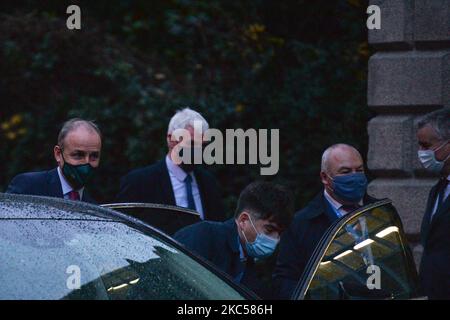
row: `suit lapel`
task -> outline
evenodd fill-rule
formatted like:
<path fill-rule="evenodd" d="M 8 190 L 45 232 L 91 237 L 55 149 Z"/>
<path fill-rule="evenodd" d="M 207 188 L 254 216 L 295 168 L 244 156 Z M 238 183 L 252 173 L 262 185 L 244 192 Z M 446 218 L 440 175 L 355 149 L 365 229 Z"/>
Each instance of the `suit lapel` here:
<path fill-rule="evenodd" d="M 429 230 L 430 232 L 432 228 L 436 223 L 435 221 L 438 219 L 447 212 L 449 212 L 450 210 L 450 195 L 442 204 L 440 208 L 438 208 L 431 221 L 431 224 L 429 228 Z M 435 205 L 431 206 L 434 207 L 434 206 Z"/>
<path fill-rule="evenodd" d="M 51 197 L 64 198 L 62 187 L 57 168 L 56 168 L 47 172 L 47 194 Z M 92 198 L 90 196 L 86 190 L 86 188 L 83 193 L 82 201 L 94 204 L 96 204 L 96 201 Z"/>
<path fill-rule="evenodd" d="M 60 179 L 56 168 L 47 172 L 47 195 L 51 197 L 64 198 L 62 190 L 62 187 Z"/>
<path fill-rule="evenodd" d="M 89 194 L 85 188 L 83 194 L 81 201 L 93 204 L 97 204 L 97 203 Z"/>
<path fill-rule="evenodd" d="M 426 207 L 426 210 L 422 221 L 421 230 L 421 239 L 422 245 L 425 245 L 426 240 L 429 232 L 430 226 L 430 221 L 432 210 L 433 210 L 436 199 L 436 192 L 438 185 L 437 183 L 431 190 L 428 199 Z"/>
<path fill-rule="evenodd" d="M 227 230 L 228 241 L 227 242 L 229 247 L 231 259 L 232 260 L 228 261 L 232 277 L 236 277 L 240 273 L 244 272 L 245 265 L 240 261 L 239 237 L 236 223 L 234 217 L 222 223 Z"/>
<path fill-rule="evenodd" d="M 201 203 L 205 220 L 207 220 L 211 217 L 208 216 L 209 210 L 206 210 L 207 207 L 206 204 L 207 197 L 205 196 L 204 191 L 206 190 L 205 181 L 204 181 L 202 172 L 198 169 L 194 169 L 194 173 L 197 183 L 199 190 Z"/>
<path fill-rule="evenodd" d="M 174 193 L 166 163 L 165 162 L 165 157 L 160 163 L 160 172 L 162 179 L 160 179 L 163 196 L 166 203 L 172 205 L 176 205 Z"/>
<path fill-rule="evenodd" d="M 339 219 L 338 213 L 335 210 L 322 193 L 322 205 L 323 203 L 322 210 L 320 211 L 324 212 L 331 224 L 332 223 Z"/>
<path fill-rule="evenodd" d="M 316 195 L 314 199 L 310 202 L 308 206 L 309 211 L 308 209 L 305 213 L 305 218 L 309 220 L 309 219 L 313 219 L 322 215 L 325 215 L 330 222 L 332 222 L 337 219 L 337 217 L 334 211 L 328 201 L 323 194 L 323 190 L 318 194 Z"/>

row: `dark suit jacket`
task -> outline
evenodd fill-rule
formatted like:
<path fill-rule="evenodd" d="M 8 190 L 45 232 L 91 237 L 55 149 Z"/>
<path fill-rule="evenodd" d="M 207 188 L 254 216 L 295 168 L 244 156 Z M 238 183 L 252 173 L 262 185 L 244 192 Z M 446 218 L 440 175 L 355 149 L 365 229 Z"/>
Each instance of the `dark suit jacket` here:
<path fill-rule="evenodd" d="M 60 179 L 56 168 L 48 171 L 32 172 L 20 174 L 14 177 L 7 188 L 6 193 L 22 194 L 60 198 L 64 198 Z M 89 196 L 88 192 L 84 188 L 82 201 L 96 204 L 96 201 Z"/>
<path fill-rule="evenodd" d="M 293 221 L 289 228 L 282 234 L 279 247 L 279 252 L 273 277 L 275 292 L 275 296 L 280 299 L 289 299 L 293 293 L 303 273 L 310 258 L 318 243 L 326 231 L 338 217 L 329 203 L 326 199 L 321 191 L 307 206 L 295 214 Z M 377 201 L 375 199 L 366 195 L 363 201 L 366 204 Z"/>
<path fill-rule="evenodd" d="M 424 248 L 419 274 L 420 278 L 422 293 L 428 296 L 429 299 L 450 299 L 450 197 L 448 197 L 439 210 L 435 213 L 430 223 L 430 216 L 436 202 L 438 183 L 430 191 L 424 216 L 421 229 L 421 241 Z"/>
<path fill-rule="evenodd" d="M 133 170 L 121 179 L 120 190 L 116 197 L 116 201 L 121 203 L 132 202 L 153 203 L 171 205 L 176 205 L 175 198 L 165 159 L 164 159 L 150 166 Z M 207 171 L 197 167 L 194 172 L 199 188 L 200 194 L 205 220 L 223 221 L 225 218 L 222 202 L 218 185 L 214 177 Z"/>
<path fill-rule="evenodd" d="M 241 261 L 240 256 L 238 232 L 234 217 L 224 222 L 203 221 L 186 227 L 178 231 L 174 236 L 175 239 L 200 256 L 211 262 L 221 270 L 231 276 L 231 278 L 252 290 L 262 298 L 268 298 L 268 291 L 258 279 L 254 267 L 254 260 L 248 257 L 246 265 Z M 243 272 L 242 277 L 239 282 L 236 277 Z"/>

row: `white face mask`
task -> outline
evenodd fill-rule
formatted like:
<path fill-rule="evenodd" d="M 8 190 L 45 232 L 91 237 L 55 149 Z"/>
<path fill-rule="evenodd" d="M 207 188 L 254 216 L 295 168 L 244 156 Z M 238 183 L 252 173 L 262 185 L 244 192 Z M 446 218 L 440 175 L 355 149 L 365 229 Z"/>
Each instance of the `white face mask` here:
<path fill-rule="evenodd" d="M 448 143 L 448 142 L 449 141 L 445 142 L 435 150 L 419 150 L 418 153 L 418 157 L 424 168 L 429 171 L 435 173 L 440 173 L 442 170 L 446 161 L 450 158 L 450 155 L 445 159 L 443 161 L 439 161 L 436 159 L 435 152 L 439 150 Z"/>

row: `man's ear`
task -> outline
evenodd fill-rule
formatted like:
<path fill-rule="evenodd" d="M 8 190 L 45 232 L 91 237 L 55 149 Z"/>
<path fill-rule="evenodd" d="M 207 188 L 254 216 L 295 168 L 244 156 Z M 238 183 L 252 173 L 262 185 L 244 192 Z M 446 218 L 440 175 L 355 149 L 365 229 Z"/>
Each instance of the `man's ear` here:
<path fill-rule="evenodd" d="M 167 134 L 166 139 L 167 145 L 170 150 L 172 142 L 171 139 L 172 135 L 171 134 Z"/>
<path fill-rule="evenodd" d="M 178 139 L 178 141 L 175 139 L 174 138 L 172 134 L 167 134 L 167 143 L 169 150 L 172 150 L 178 143 L 179 145 L 179 143 L 181 139 Z M 173 139 L 175 140 L 172 140 Z"/>
<path fill-rule="evenodd" d="M 61 153 L 62 153 L 62 151 L 59 145 L 55 145 L 54 150 L 54 155 L 55 159 L 58 164 L 58 165 L 62 165 L 63 161 Z"/>
<path fill-rule="evenodd" d="M 238 224 L 242 227 L 244 227 L 241 225 L 249 220 L 248 213 L 246 211 L 242 211 L 239 215 L 237 219 Z"/>
<path fill-rule="evenodd" d="M 329 183 L 328 184 L 328 179 L 326 178 L 328 178 L 327 174 L 323 171 L 321 171 L 320 174 L 321 181 L 323 185 L 328 185 Z"/>

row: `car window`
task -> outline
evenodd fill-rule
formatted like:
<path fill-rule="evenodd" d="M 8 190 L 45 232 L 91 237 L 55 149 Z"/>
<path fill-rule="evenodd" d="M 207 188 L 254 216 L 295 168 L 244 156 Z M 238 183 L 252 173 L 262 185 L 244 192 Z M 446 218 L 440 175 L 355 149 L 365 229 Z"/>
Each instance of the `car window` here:
<path fill-rule="evenodd" d="M 178 207 L 154 204 L 139 204 L 106 204 L 101 206 L 109 208 L 139 219 L 171 236 L 173 236 L 177 231 L 186 226 L 201 221 L 200 216 L 197 212 L 187 209 Z"/>
<path fill-rule="evenodd" d="M 331 228 L 316 250 L 298 289 L 298 298 L 315 299 L 406 299 L 414 297 L 417 292 L 417 276 L 414 262 L 403 231 L 401 222 L 395 209 L 387 200 L 378 204 L 369 206 L 343 217 Z"/>
<path fill-rule="evenodd" d="M 115 221 L 34 219 L 32 220 L 0 219 L 0 281 L 2 285 L 0 292 L 0 299 L 227 299 L 240 299 L 244 298 L 237 290 L 226 281 L 159 236 L 144 233 L 124 223 Z"/>

